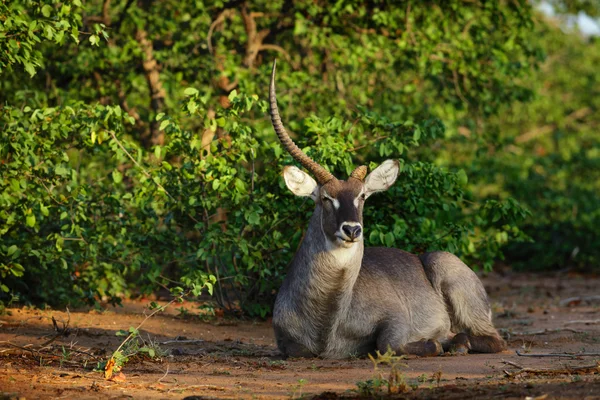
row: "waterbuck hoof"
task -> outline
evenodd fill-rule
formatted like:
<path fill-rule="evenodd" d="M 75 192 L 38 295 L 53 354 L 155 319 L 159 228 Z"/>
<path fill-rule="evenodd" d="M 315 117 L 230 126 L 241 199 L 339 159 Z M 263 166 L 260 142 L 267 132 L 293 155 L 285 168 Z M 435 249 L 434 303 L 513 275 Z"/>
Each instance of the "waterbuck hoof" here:
<path fill-rule="evenodd" d="M 443 354 L 443 348 L 440 342 L 434 339 L 429 339 L 431 340 L 427 340 L 424 344 L 424 351 L 422 355 L 423 356 L 428 357 L 433 356 L 437 356 L 441 354 Z"/>
<path fill-rule="evenodd" d="M 467 355 L 471 348 L 471 344 L 468 336 L 464 333 L 458 333 L 452 340 L 450 348 L 450 353 L 458 355 Z"/>

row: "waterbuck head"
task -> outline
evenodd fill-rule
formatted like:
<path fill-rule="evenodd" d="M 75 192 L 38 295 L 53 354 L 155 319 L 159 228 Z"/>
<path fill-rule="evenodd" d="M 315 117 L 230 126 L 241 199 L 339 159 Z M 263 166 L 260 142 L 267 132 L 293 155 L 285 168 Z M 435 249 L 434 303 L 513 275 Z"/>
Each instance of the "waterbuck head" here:
<path fill-rule="evenodd" d="M 321 212 L 321 227 L 329 244 L 338 247 L 350 248 L 363 239 L 363 206 L 366 199 L 373 193 L 387 190 L 396 180 L 399 170 L 399 163 L 395 160 L 387 160 L 368 175 L 366 166 L 358 166 L 346 181 L 338 179 L 301 151 L 291 139 L 285 129 L 278 112 L 275 89 L 275 74 L 276 66 L 274 61 L 271 77 L 269 96 L 271 120 L 274 128 L 284 148 L 303 166 L 312 173 L 316 180 L 305 172 L 294 166 L 285 166 L 283 174 L 287 186 L 295 195 L 311 197 L 315 202 L 317 210 Z"/>

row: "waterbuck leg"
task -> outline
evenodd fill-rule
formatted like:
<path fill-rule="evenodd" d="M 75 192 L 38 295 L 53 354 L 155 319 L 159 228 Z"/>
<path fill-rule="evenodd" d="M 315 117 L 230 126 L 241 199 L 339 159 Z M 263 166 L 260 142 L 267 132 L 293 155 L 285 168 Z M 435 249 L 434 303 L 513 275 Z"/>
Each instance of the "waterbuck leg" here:
<path fill-rule="evenodd" d="M 475 273 L 454 255 L 444 252 L 423 253 L 420 257 L 426 273 L 435 290 L 445 299 L 448 312 L 452 325 L 451 332 L 466 332 L 471 346 L 470 351 L 477 352 L 493 353 L 505 350 L 506 346 L 494 327 L 492 321 L 492 314 L 486 292 L 483 285 Z"/>

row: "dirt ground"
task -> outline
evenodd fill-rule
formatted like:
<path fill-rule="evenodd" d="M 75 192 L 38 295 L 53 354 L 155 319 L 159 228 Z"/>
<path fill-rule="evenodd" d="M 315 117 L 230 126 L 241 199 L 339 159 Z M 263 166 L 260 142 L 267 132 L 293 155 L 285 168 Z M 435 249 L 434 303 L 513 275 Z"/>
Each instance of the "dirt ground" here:
<path fill-rule="evenodd" d="M 123 399 L 293 398 L 314 398 L 330 399 L 358 397 L 362 393 L 365 397 L 388 394 L 388 388 L 381 379 L 390 379 L 392 367 L 380 364 L 376 371 L 369 358 L 344 360 L 296 359 L 282 360 L 277 351 L 270 321 L 246 321 L 217 318 L 205 321 L 196 316 L 198 303 L 183 303 L 184 312 L 174 305 L 146 320 L 140 330 L 140 346 L 155 349 L 154 359 L 149 358 L 147 349 L 130 358 L 113 380 L 106 380 L 102 371 L 94 370 L 99 363 L 105 362 L 125 338 L 115 333 L 140 325 L 149 311 L 147 301 L 125 302 L 124 307 L 110 307 L 103 311 L 87 310 L 47 310 L 13 308 L 0 317 L 0 399 L 25 398 Z M 451 355 L 429 358 L 410 357 L 395 367 L 399 380 L 395 387 L 395 397 L 414 399 L 440 398 L 451 399 L 600 399 L 600 277 L 563 274 L 545 275 L 495 273 L 483 278 L 493 306 L 496 326 L 507 339 L 509 350 L 500 354 Z M 543 357 L 538 354 L 572 353 Z M 530 373 L 520 367 L 534 369 Z"/>

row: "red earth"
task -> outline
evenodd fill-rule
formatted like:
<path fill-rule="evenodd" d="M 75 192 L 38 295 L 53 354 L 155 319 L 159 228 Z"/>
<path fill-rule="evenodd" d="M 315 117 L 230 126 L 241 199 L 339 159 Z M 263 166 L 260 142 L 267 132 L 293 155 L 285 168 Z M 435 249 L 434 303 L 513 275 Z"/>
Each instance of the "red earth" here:
<path fill-rule="evenodd" d="M 257 398 L 314 398 L 331 399 L 382 396 L 392 392 L 392 397 L 414 399 L 438 398 L 453 399 L 600 399 L 600 277 L 565 274 L 548 275 L 494 273 L 482 278 L 492 302 L 496 325 L 509 344 L 509 350 L 499 354 L 448 355 L 430 358 L 394 359 L 395 366 L 381 363 L 376 367 L 369 358 L 340 360 L 308 359 L 282 359 L 277 352 L 270 322 L 219 318 L 201 318 L 197 302 L 174 305 L 146 320 L 141 326 L 137 349 L 130 345 L 125 348 L 136 353 L 111 380 L 106 380 L 101 367 L 125 339 L 116 332 L 140 325 L 148 314 L 149 300 L 127 301 L 123 307 L 108 307 L 103 310 L 45 310 L 25 308 L 10 308 L 0 318 L 0 399 L 35 398 L 119 399 L 128 398 L 160 399 Z M 148 356 L 150 347 L 155 357 Z"/>

